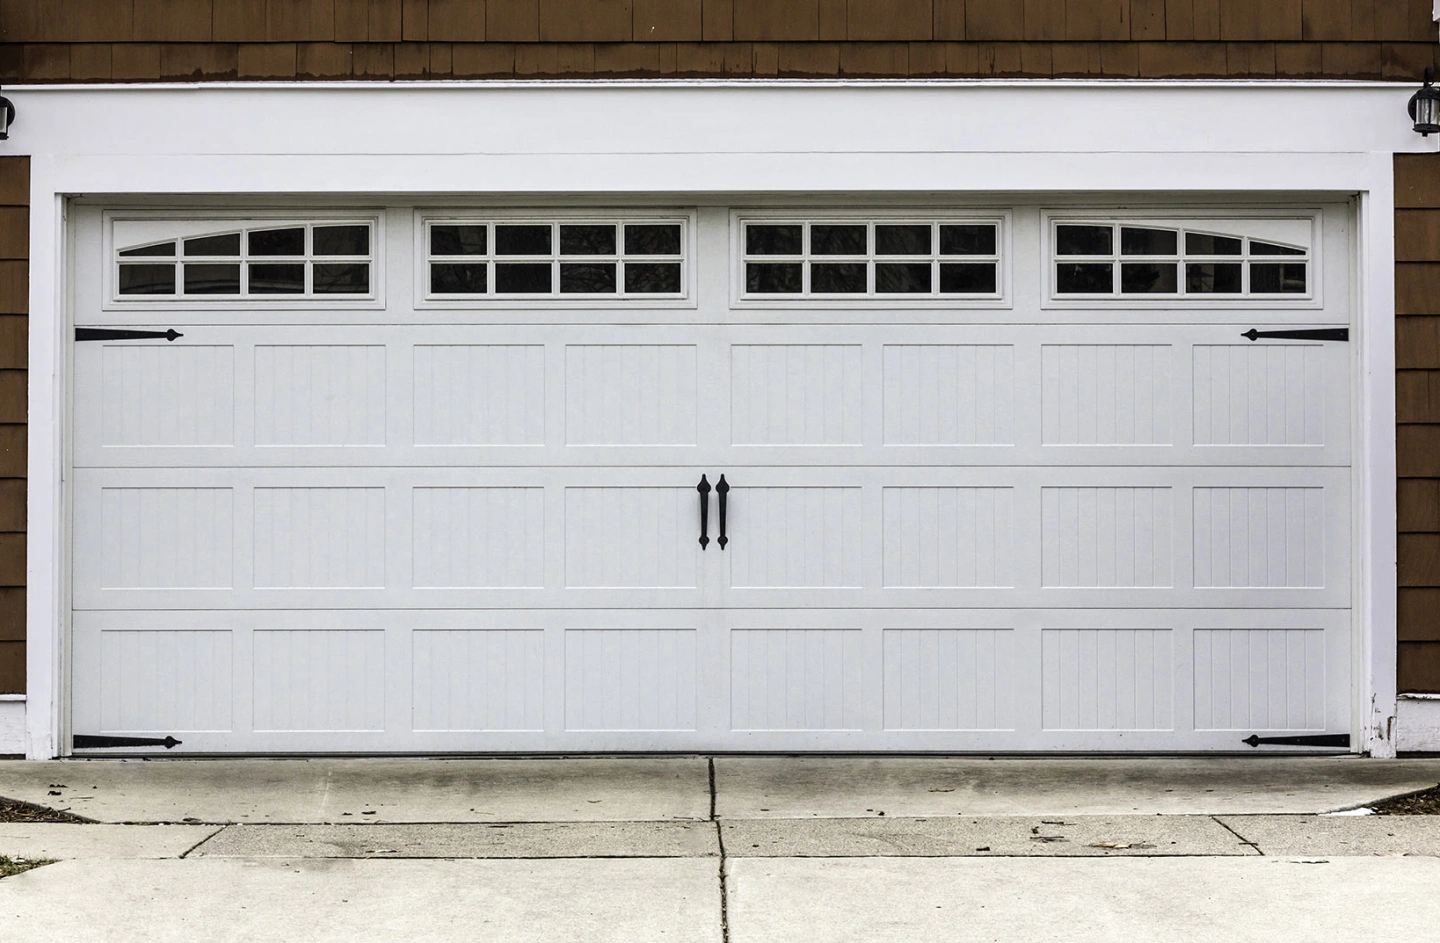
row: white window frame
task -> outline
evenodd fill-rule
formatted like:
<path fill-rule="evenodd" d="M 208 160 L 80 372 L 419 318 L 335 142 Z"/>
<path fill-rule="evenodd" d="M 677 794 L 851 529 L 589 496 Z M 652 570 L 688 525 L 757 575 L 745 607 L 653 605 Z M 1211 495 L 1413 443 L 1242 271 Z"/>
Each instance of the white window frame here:
<path fill-rule="evenodd" d="M 950 208 L 927 211 L 914 208 L 880 208 L 860 205 L 830 209 L 800 208 L 735 209 L 730 215 L 731 306 L 736 308 L 763 309 L 821 308 L 828 309 L 901 309 L 934 308 L 994 309 L 1011 307 L 1012 214 L 1011 210 Z M 747 224 L 777 225 L 800 224 L 807 228 L 815 222 L 830 225 L 868 225 L 870 252 L 863 256 L 812 256 L 808 251 L 797 256 L 746 257 L 744 231 Z M 995 261 L 996 267 L 996 291 L 992 293 L 940 294 L 938 272 L 939 255 L 938 226 L 947 224 L 993 224 L 997 226 L 997 252 L 992 256 L 956 256 L 943 259 L 959 263 Z M 910 223 L 938 227 L 929 256 L 882 256 L 873 251 L 875 225 Z M 881 294 L 875 291 L 874 265 L 878 262 L 910 262 L 925 261 L 937 266 L 931 294 L 907 293 Z M 811 293 L 808 288 L 810 262 L 863 261 L 867 262 L 867 289 L 865 293 Z M 745 268 L 748 261 L 801 262 L 803 291 L 791 294 L 750 293 L 746 291 Z"/>
<path fill-rule="evenodd" d="M 694 209 L 619 208 L 468 208 L 416 208 L 414 215 L 414 304 L 417 309 L 484 309 L 665 308 L 676 309 L 697 307 L 695 290 L 698 252 L 697 215 Z M 617 291 L 613 293 L 561 293 L 559 289 L 559 263 L 558 226 L 564 224 L 614 224 L 617 228 L 617 254 L 604 256 L 566 257 L 567 261 L 615 262 L 617 266 Z M 487 294 L 435 294 L 430 291 L 429 229 L 433 225 L 488 225 L 486 255 L 463 257 L 441 256 L 436 261 L 468 261 L 487 265 Z M 495 224 L 549 224 L 555 227 L 551 253 L 546 256 L 496 256 L 493 230 Z M 622 250 L 625 224 L 679 224 L 681 228 L 681 252 L 679 256 L 629 256 Z M 494 293 L 494 264 L 498 262 L 550 262 L 552 266 L 552 291 L 548 293 Z M 637 262 L 680 263 L 681 293 L 626 293 L 623 289 L 623 267 L 626 260 Z"/>
<path fill-rule="evenodd" d="M 371 208 L 344 210 L 329 209 L 297 210 L 261 209 L 227 214 L 210 207 L 167 210 L 106 210 L 102 216 L 102 250 L 108 262 L 103 271 L 102 311 L 166 311 L 178 306 L 208 310 L 324 308 L 329 309 L 381 309 L 385 308 L 384 212 Z M 241 255 L 231 258 L 200 257 L 204 263 L 233 262 L 241 266 L 242 286 L 248 280 L 247 264 L 252 261 L 286 263 L 301 261 L 306 265 L 306 292 L 289 294 L 183 294 L 183 240 L 213 234 L 241 232 Z M 206 233 L 162 234 L 138 245 L 148 245 L 173 239 L 177 246 L 175 257 L 137 257 L 126 261 L 178 263 L 175 295 L 119 295 L 119 269 L 121 262 L 115 236 L 115 223 L 128 222 L 161 223 L 172 220 L 178 223 L 214 223 Z M 369 225 L 371 249 L 369 256 L 319 257 L 308 251 L 302 259 L 286 256 L 248 258 L 244 231 L 252 229 L 270 229 L 305 226 L 308 249 L 313 225 Z M 314 293 L 311 282 L 313 262 L 363 262 L 370 264 L 370 290 L 366 293 Z"/>
<path fill-rule="evenodd" d="M 1323 309 L 1323 212 L 1320 208 L 1297 210 L 1248 210 L 1242 215 L 1201 209 L 1181 216 L 1160 216 L 1151 211 L 1092 207 L 1041 210 L 1042 288 L 1041 307 L 1051 309 L 1123 308 L 1128 309 Z M 1299 220 L 1309 226 L 1308 246 L 1304 255 L 1251 256 L 1248 241 L 1276 241 L 1260 235 L 1252 236 L 1243 229 L 1247 221 Z M 1249 269 L 1251 262 L 1302 262 L 1307 265 L 1307 292 L 1253 294 L 1249 292 Z M 1177 292 L 1124 294 L 1120 292 L 1121 264 L 1127 262 L 1174 261 L 1177 266 Z M 1185 293 L 1186 262 L 1235 262 L 1242 266 L 1242 293 Z M 1111 254 L 1104 256 L 1057 256 L 1057 228 L 1068 224 L 1114 226 L 1115 236 Z M 1111 293 L 1059 293 L 1055 282 L 1058 263 L 1114 263 Z M 1178 243 L 1176 256 L 1120 255 L 1121 226 L 1177 230 Z M 1245 241 L 1241 256 L 1186 256 L 1185 231 L 1231 236 Z"/>

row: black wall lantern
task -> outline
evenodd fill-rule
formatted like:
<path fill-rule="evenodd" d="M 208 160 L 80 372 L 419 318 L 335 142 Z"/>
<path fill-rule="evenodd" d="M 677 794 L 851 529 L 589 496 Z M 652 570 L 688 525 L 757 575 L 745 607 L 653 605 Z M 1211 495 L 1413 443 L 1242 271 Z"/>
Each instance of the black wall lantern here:
<path fill-rule="evenodd" d="M 14 123 L 16 111 L 12 102 L 8 99 L 0 95 L 0 141 L 7 140 L 10 125 Z"/>
<path fill-rule="evenodd" d="M 1427 66 L 1424 73 L 1424 86 L 1409 99 L 1408 112 L 1414 123 L 1414 130 L 1426 137 L 1431 133 L 1440 133 L 1440 91 L 1433 86 L 1433 67 Z"/>

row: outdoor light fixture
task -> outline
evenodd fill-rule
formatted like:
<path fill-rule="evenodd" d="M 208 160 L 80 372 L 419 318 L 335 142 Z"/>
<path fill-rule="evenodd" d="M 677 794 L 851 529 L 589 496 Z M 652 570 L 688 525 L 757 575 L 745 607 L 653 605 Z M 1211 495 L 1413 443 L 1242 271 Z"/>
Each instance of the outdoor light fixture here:
<path fill-rule="evenodd" d="M 1427 66 L 1424 73 L 1424 86 L 1411 97 L 1408 106 L 1409 115 L 1414 120 L 1414 130 L 1426 137 L 1431 133 L 1440 133 L 1440 91 L 1433 86 L 1433 67 Z"/>
<path fill-rule="evenodd" d="M 0 141 L 8 140 L 8 132 L 10 125 L 14 123 L 16 110 L 13 103 L 8 99 L 0 95 Z"/>

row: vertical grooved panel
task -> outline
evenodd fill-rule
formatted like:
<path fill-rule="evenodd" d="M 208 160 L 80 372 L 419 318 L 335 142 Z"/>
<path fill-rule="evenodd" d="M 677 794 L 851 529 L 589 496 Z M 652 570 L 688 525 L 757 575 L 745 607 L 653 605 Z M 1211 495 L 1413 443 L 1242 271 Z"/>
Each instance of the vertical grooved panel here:
<path fill-rule="evenodd" d="M 231 630 L 166 630 L 107 630 L 100 632 L 100 728 L 103 733 L 145 732 L 166 734 L 189 731 L 229 732 L 232 728 L 232 663 Z"/>
<path fill-rule="evenodd" d="M 1014 347 L 1007 345 L 886 345 L 883 358 L 883 407 L 884 443 L 890 445 L 1014 445 Z"/>
<path fill-rule="evenodd" d="M 863 670 L 859 629 L 739 629 L 731 631 L 731 724 L 733 730 L 859 730 L 862 726 Z"/>
<path fill-rule="evenodd" d="M 1008 730 L 1014 728 L 1012 699 L 1014 632 L 1009 629 L 885 629 L 883 649 L 884 694 L 884 725 L 886 730 Z"/>
<path fill-rule="evenodd" d="M 541 630 L 492 629 L 482 630 L 449 630 L 417 629 L 412 636 L 412 724 L 415 731 L 541 731 L 544 727 L 544 636 Z"/>
<path fill-rule="evenodd" d="M 1198 587 L 1321 587 L 1325 586 L 1324 559 L 1324 488 L 1194 488 L 1194 584 Z"/>
<path fill-rule="evenodd" d="M 1170 488 L 1128 487 L 1054 487 L 1042 489 L 1042 576 L 1045 587 L 1167 587 L 1172 585 L 1172 497 Z"/>
<path fill-rule="evenodd" d="M 383 588 L 385 584 L 385 492 L 383 488 L 258 488 L 254 489 L 254 576 L 256 588 Z"/>
<path fill-rule="evenodd" d="M 1324 377 L 1323 350 L 1320 345 L 1266 344 L 1258 346 L 1220 345 L 1198 345 L 1194 347 L 1194 441 L 1196 445 L 1321 445 L 1324 441 Z"/>
<path fill-rule="evenodd" d="M 572 345 L 566 347 L 566 441 L 568 445 L 695 445 L 697 434 L 697 348 L 691 345 Z"/>
<path fill-rule="evenodd" d="M 258 346 L 255 350 L 255 442 L 261 446 L 376 446 L 385 444 L 385 347 L 376 345 Z"/>
<path fill-rule="evenodd" d="M 731 347 L 731 425 L 734 445 L 857 445 L 861 443 L 862 347 L 858 345 L 737 345 Z"/>
<path fill-rule="evenodd" d="M 857 587 L 862 585 L 861 558 L 861 489 L 857 487 L 735 487 L 729 494 L 729 529 L 732 539 L 727 549 L 733 587 Z"/>
<path fill-rule="evenodd" d="M 105 447 L 229 446 L 234 444 L 234 349 L 228 346 L 133 346 L 105 345 L 101 360 L 101 440 Z"/>
<path fill-rule="evenodd" d="M 231 488 L 105 488 L 101 492 L 100 550 L 100 587 L 110 589 L 142 589 L 230 588 L 233 583 L 233 493 Z"/>
<path fill-rule="evenodd" d="M 692 629 L 589 629 L 565 631 L 565 721 L 567 730 L 695 730 L 697 713 L 696 631 Z"/>
<path fill-rule="evenodd" d="M 888 587 L 1008 587 L 1014 585 L 1012 551 L 1014 533 L 1012 488 L 892 487 L 883 489 L 884 586 Z"/>
<path fill-rule="evenodd" d="M 429 487 L 413 489 L 413 534 L 414 586 L 424 588 L 453 587 L 542 587 L 544 583 L 544 490 L 537 487 L 481 487 L 451 488 Z"/>
<path fill-rule="evenodd" d="M 1194 674 L 1195 728 L 1203 730 L 1325 730 L 1325 642 L 1323 629 L 1201 629 L 1194 630 Z"/>
<path fill-rule="evenodd" d="M 254 729 L 258 731 L 380 731 L 384 729 L 385 669 L 385 633 L 380 630 L 298 629 L 264 629 L 253 632 Z"/>
<path fill-rule="evenodd" d="M 698 497 L 693 488 L 623 487 L 578 487 L 565 489 L 565 574 L 568 587 L 647 587 L 694 588 L 697 584 L 699 536 Z"/>
<path fill-rule="evenodd" d="M 1042 351 L 1042 441 L 1047 445 L 1157 445 L 1170 443 L 1169 385 L 1172 371 L 1170 346 L 1122 345 L 1045 345 Z"/>
<path fill-rule="evenodd" d="M 1167 730 L 1173 728 L 1173 672 L 1171 631 L 1163 629 L 1044 629 L 1042 633 L 1042 727 L 1047 730 Z"/>
<path fill-rule="evenodd" d="M 453 446 L 466 445 L 544 445 L 545 382 L 544 347 L 540 345 L 417 345 L 414 349 L 414 440 L 417 445 Z"/>

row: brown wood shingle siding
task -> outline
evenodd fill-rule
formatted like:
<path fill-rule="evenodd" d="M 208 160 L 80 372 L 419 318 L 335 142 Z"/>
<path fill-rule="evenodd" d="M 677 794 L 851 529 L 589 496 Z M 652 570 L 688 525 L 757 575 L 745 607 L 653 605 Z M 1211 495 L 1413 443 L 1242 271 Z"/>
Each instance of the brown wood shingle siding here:
<path fill-rule="evenodd" d="M 28 309 L 29 157 L 0 157 L 0 694 L 25 693 L 25 577 L 27 368 L 28 354 L 27 313 Z"/>
<path fill-rule="evenodd" d="M 655 76 L 1303 77 L 1412 79 L 1440 61 L 1429 0 L 0 0 L 0 82 L 137 81 L 212 79 Z"/>

